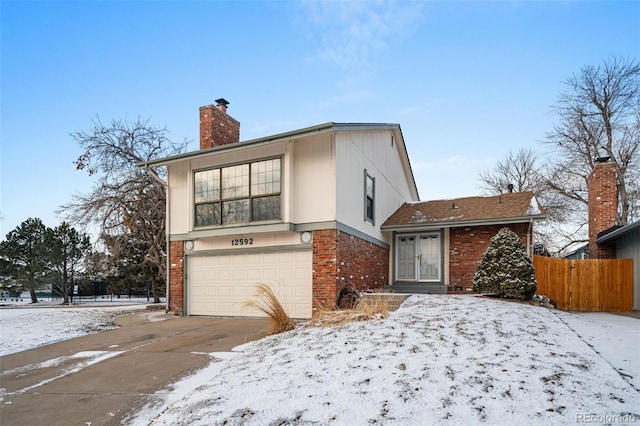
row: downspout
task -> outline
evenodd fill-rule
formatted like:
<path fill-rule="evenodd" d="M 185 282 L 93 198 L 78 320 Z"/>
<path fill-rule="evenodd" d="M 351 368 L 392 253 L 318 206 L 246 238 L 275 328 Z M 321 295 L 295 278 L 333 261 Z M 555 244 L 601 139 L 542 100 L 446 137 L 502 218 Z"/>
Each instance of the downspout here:
<path fill-rule="evenodd" d="M 166 275 L 165 279 L 166 285 L 165 296 L 165 312 L 169 312 L 170 288 L 170 247 L 170 231 L 169 227 L 170 225 L 169 192 L 169 188 L 168 183 L 165 187 L 165 200 L 166 222 L 165 226 L 166 242 Z"/>
<path fill-rule="evenodd" d="M 533 218 L 530 218 L 530 219 L 527 232 L 527 252 L 528 252 L 531 259 L 533 259 L 533 254 L 534 256 L 533 249 L 533 236 L 532 232 L 533 224 Z"/>

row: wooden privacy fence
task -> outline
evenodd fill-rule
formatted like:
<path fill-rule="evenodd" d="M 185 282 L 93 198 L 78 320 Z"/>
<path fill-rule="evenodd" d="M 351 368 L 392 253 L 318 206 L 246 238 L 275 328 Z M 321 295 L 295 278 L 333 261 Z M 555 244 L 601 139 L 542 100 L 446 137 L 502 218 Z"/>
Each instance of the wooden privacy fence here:
<path fill-rule="evenodd" d="M 536 271 L 537 289 L 536 293 L 550 298 L 558 309 L 578 311 L 624 312 L 633 311 L 633 259 L 602 259 L 574 260 L 534 256 L 534 266 Z"/>

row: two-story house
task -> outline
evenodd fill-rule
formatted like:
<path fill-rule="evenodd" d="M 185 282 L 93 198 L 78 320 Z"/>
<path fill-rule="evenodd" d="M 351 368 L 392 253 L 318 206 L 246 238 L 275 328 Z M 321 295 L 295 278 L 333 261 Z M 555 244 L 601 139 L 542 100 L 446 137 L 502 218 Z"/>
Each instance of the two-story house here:
<path fill-rule="evenodd" d="M 256 282 L 264 282 L 273 286 L 283 305 L 292 317 L 305 318 L 311 317 L 313 302 L 333 307 L 337 291 L 347 282 L 359 286 L 382 287 L 389 282 L 391 236 L 379 229 L 382 222 L 405 202 L 419 199 L 400 127 L 396 124 L 371 124 L 329 123 L 239 143 L 239 123 L 227 114 L 227 102 L 221 98 L 216 104 L 200 107 L 200 150 L 144 163 L 142 167 L 167 166 L 168 178 L 167 230 L 169 237 L 169 263 L 168 310 L 176 314 L 201 315 L 254 316 L 258 312 L 244 308 L 243 303 L 254 295 Z"/>
<path fill-rule="evenodd" d="M 545 216 L 532 193 L 508 194 L 498 197 L 478 197 L 421 203 L 400 126 L 396 124 L 364 123 L 328 123 L 244 142 L 239 141 L 240 123 L 227 114 L 227 101 L 219 99 L 216 104 L 200 107 L 200 150 L 142 163 L 140 167 L 167 166 L 167 228 L 169 245 L 168 311 L 181 315 L 257 316 L 260 312 L 244 307 L 244 302 L 252 297 L 259 282 L 272 285 L 288 314 L 295 318 L 310 318 L 315 303 L 333 309 L 338 291 L 347 283 L 361 290 L 389 287 L 395 291 L 432 293 L 467 292 L 471 289 L 473 273 L 492 236 L 503 226 L 509 226 L 532 248 L 532 222 Z"/>

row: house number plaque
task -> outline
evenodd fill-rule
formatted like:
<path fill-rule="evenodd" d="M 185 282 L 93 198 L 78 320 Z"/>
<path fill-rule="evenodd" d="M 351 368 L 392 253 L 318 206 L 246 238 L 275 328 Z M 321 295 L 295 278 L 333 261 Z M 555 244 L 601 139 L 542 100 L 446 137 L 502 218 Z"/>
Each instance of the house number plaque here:
<path fill-rule="evenodd" d="M 243 238 L 239 239 L 232 239 L 231 241 L 231 245 L 234 246 L 252 245 L 254 240 L 253 238 Z"/>

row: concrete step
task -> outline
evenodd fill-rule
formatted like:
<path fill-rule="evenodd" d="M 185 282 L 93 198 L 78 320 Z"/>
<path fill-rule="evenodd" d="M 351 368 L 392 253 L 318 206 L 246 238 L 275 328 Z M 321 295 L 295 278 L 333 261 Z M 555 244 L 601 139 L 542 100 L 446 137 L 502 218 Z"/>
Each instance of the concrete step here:
<path fill-rule="evenodd" d="M 404 301 L 409 295 L 388 293 L 364 293 L 360 296 L 363 300 L 372 299 L 374 300 L 382 298 L 386 301 L 388 307 L 388 311 L 392 312 L 398 309 Z"/>

